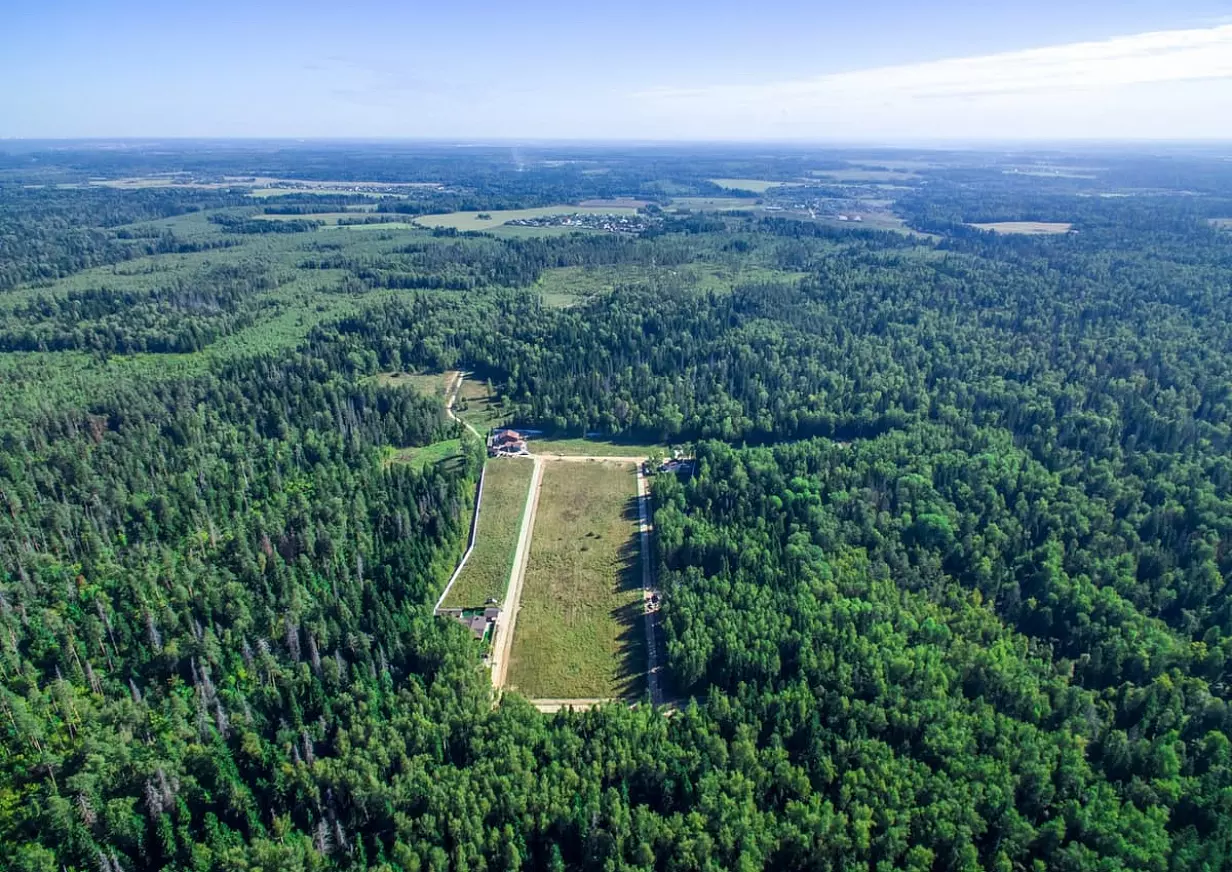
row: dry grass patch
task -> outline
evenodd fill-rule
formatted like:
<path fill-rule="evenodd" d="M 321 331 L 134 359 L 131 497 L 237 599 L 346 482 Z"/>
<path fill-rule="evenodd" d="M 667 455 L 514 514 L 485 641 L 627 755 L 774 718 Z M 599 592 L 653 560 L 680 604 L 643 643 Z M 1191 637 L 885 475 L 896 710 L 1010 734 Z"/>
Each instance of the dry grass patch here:
<path fill-rule="evenodd" d="M 633 697 L 643 693 L 646 656 L 642 614 L 635 469 L 633 463 L 554 463 L 546 464 L 509 667 L 509 684 L 532 698 L 602 698 Z"/>

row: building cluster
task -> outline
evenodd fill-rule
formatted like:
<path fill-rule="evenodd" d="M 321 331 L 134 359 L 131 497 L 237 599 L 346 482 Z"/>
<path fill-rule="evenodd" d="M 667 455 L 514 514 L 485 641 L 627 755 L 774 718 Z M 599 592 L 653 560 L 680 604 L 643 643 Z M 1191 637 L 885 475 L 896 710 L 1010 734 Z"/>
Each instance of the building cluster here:
<path fill-rule="evenodd" d="M 452 618 L 458 621 L 468 628 L 477 640 L 485 640 L 490 637 L 501 609 L 491 602 L 487 607 L 465 609 L 457 608 L 436 610 L 438 615 Z"/>
<path fill-rule="evenodd" d="M 623 233 L 639 233 L 648 229 L 649 223 L 645 216 L 581 213 L 510 219 L 507 225 L 535 227 L 560 227 Z"/>
<path fill-rule="evenodd" d="M 493 430 L 489 436 L 487 444 L 489 456 L 496 457 L 507 456 L 528 456 L 529 452 L 525 435 L 515 430 L 509 429 Z"/>

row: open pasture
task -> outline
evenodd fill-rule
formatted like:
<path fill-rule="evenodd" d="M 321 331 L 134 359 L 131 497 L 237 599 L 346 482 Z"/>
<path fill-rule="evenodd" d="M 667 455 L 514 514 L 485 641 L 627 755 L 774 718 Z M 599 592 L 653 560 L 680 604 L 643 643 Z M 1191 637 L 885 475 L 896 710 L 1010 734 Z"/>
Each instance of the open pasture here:
<path fill-rule="evenodd" d="M 532 698 L 629 698 L 641 694 L 645 686 L 646 651 L 643 621 L 635 464 L 629 463 L 587 462 L 551 462 L 546 464 L 513 645 L 508 678 L 511 685 Z"/>

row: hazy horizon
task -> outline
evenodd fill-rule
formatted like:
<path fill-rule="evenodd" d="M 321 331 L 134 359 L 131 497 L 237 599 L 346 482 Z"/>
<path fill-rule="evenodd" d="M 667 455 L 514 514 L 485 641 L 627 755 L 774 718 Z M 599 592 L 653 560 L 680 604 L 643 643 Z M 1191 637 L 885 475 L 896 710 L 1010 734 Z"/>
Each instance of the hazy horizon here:
<path fill-rule="evenodd" d="M 1172 5 L 1043 1 L 1025 10 L 952 2 L 923 9 L 899 0 L 868 9 L 833 3 L 783 3 L 755 10 L 734 3 L 682 4 L 667 10 L 636 0 L 615 13 L 542 2 L 515 7 L 481 2 L 459 10 L 365 2 L 348 6 L 276 3 L 256 9 L 226 0 L 206 10 L 161 7 L 143 0 L 126 0 L 103 9 L 77 2 L 20 3 L 5 14 L 0 73 L 23 86 L 0 93 L 0 138 L 14 139 L 299 139 L 539 142 L 822 144 L 894 146 L 1121 142 L 1213 142 L 1232 140 L 1232 22 L 1226 3 L 1207 0 Z"/>

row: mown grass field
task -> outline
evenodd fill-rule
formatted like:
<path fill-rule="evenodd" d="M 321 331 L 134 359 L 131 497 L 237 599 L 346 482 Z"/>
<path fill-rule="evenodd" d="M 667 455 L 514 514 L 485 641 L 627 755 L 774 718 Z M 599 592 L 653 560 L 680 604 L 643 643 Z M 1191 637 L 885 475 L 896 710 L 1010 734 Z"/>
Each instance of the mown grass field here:
<path fill-rule="evenodd" d="M 625 463 L 555 463 L 546 464 L 510 661 L 509 684 L 532 698 L 597 698 L 636 697 L 644 691 L 646 655 L 641 606 L 641 573 L 637 523 L 635 466 Z"/>
<path fill-rule="evenodd" d="M 636 208 L 607 206 L 595 207 L 562 205 L 518 210 L 496 210 L 485 212 L 467 211 L 417 217 L 414 222 L 423 227 L 454 229 L 461 231 L 472 230 L 491 230 L 505 224 L 510 220 L 574 214 L 636 215 Z M 581 228 L 560 228 L 566 231 L 576 231 Z M 540 230 L 545 228 L 520 228 L 527 230 Z"/>
<path fill-rule="evenodd" d="M 447 607 L 477 607 L 485 605 L 488 599 L 503 600 L 512 567 L 512 562 L 534 465 L 531 461 L 518 458 L 492 458 L 487 463 L 475 548 L 442 606 Z"/>

